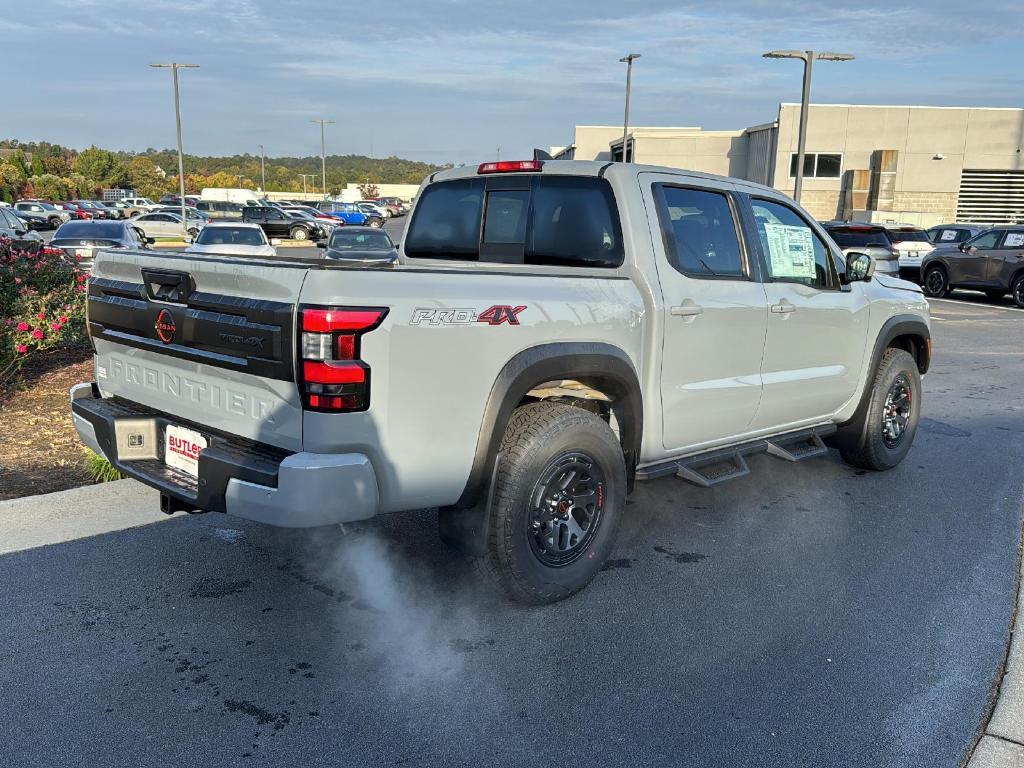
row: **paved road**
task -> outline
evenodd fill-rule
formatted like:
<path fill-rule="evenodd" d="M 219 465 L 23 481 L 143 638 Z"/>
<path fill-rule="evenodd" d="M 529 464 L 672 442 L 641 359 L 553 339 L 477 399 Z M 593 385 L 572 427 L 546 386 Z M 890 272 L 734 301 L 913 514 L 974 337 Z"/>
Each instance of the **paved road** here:
<path fill-rule="evenodd" d="M 767 457 L 752 460 L 752 476 L 709 491 L 670 478 L 638 486 L 614 557 L 587 591 L 554 607 L 527 609 L 498 600 L 435 540 L 435 515 L 416 511 L 328 532 L 279 531 L 219 515 L 160 517 L 150 491 L 120 496 L 108 507 L 61 496 L 36 516 L 0 506 L 0 553 L 0 641 L 0 739 L 6 763 L 17 766 L 174 764 L 178 766 L 414 765 L 861 766 L 956 766 L 972 740 L 1007 642 L 1020 528 L 1024 450 L 1024 313 L 941 301 L 934 303 L 935 363 L 925 382 L 924 423 L 908 460 L 889 474 L 867 474 L 847 467 L 834 455 L 795 466 Z"/>

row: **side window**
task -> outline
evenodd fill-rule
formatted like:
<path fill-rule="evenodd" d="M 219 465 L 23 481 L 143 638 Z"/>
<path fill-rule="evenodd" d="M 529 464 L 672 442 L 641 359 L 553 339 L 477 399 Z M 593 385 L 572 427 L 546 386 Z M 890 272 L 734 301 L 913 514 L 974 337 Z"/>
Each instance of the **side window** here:
<path fill-rule="evenodd" d="M 792 209 L 780 203 L 752 198 L 751 204 L 769 276 L 773 281 L 796 282 L 820 289 L 835 288 L 837 283 L 829 250 L 803 218 Z"/>
<path fill-rule="evenodd" d="M 980 249 L 990 249 L 994 248 L 1001 234 L 1001 230 L 990 230 L 977 236 L 973 239 L 968 241 L 970 245 Z"/>
<path fill-rule="evenodd" d="M 478 252 L 484 185 L 484 179 L 470 178 L 429 185 L 419 200 L 406 238 L 405 253 L 412 257 L 435 258 L 476 259 Z"/>
<path fill-rule="evenodd" d="M 660 221 L 668 259 L 674 268 L 690 277 L 707 278 L 725 277 L 737 279 L 746 276 L 735 222 L 727 196 L 721 192 L 661 185 L 658 189 Z"/>
<path fill-rule="evenodd" d="M 624 254 L 617 210 L 611 188 L 605 180 L 586 177 L 542 177 L 534 183 L 530 233 L 524 256 L 525 263 L 587 267 L 613 268 L 622 264 Z"/>
<path fill-rule="evenodd" d="M 998 246 L 1002 249 L 1009 249 L 1018 250 L 1024 247 L 1024 231 L 1009 231 L 1005 233 L 1002 243 Z"/>

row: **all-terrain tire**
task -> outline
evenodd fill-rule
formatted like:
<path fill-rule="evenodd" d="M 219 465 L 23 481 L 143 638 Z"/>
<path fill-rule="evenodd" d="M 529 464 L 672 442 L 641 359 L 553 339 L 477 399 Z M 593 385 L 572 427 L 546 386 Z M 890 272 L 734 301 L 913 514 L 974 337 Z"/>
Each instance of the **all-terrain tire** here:
<path fill-rule="evenodd" d="M 896 348 L 888 348 L 883 355 L 872 383 L 867 406 L 857 419 L 846 427 L 864 436 L 857 445 L 841 449 L 841 456 L 848 463 L 859 468 L 879 471 L 891 469 L 899 464 L 910 450 L 919 423 L 921 398 L 921 378 L 916 362 L 907 351 Z M 885 416 L 890 404 L 889 399 L 894 389 L 903 386 L 909 391 L 909 406 L 906 424 L 897 440 L 892 440 L 885 428 Z"/>
<path fill-rule="evenodd" d="M 561 600 L 583 589 L 598 572 L 613 548 L 626 497 L 626 474 L 622 448 L 606 421 L 589 411 L 562 404 L 541 402 L 522 406 L 514 411 L 502 439 L 499 464 L 491 497 L 487 553 L 475 560 L 476 567 L 515 601 L 532 604 L 546 604 Z M 557 565 L 545 562 L 546 552 L 538 551 L 541 529 L 534 527 L 537 509 L 543 508 L 550 484 L 543 484 L 544 477 L 581 457 L 592 462 L 590 473 L 593 504 L 588 507 L 597 513 L 581 542 L 571 560 Z M 578 477 L 588 477 L 586 469 Z"/>
<path fill-rule="evenodd" d="M 928 267 L 923 277 L 922 284 L 923 292 L 928 296 L 934 298 L 942 298 L 947 296 L 951 293 L 952 289 L 949 284 L 948 277 L 945 267 L 936 264 Z"/>

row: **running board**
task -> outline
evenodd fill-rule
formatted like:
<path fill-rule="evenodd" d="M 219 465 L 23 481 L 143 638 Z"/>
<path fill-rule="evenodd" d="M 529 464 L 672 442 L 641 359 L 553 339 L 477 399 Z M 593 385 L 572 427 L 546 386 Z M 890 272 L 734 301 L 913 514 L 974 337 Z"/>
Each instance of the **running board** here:
<path fill-rule="evenodd" d="M 823 439 L 835 433 L 837 429 L 834 423 L 755 440 L 726 448 L 718 449 L 637 469 L 635 477 L 639 480 L 649 480 L 674 474 L 687 481 L 702 487 L 712 487 L 728 480 L 736 479 L 751 474 L 745 457 L 753 454 L 764 453 L 792 462 L 801 461 L 823 455 L 828 451 Z"/>

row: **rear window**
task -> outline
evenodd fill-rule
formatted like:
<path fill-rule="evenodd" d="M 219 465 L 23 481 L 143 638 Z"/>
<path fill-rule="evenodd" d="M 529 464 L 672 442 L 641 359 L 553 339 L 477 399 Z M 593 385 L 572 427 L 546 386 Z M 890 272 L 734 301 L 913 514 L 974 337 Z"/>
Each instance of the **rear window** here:
<path fill-rule="evenodd" d="M 888 248 L 892 245 L 889 237 L 884 229 L 863 229 L 835 228 L 828 230 L 835 243 L 842 248 L 861 247 L 868 247 L 872 246 Z"/>
<path fill-rule="evenodd" d="M 208 226 L 203 228 L 195 242 L 200 245 L 231 245 L 260 246 L 266 244 L 262 230 L 255 227 L 244 227 Z"/>
<path fill-rule="evenodd" d="M 895 243 L 906 242 L 930 242 L 927 233 L 922 230 L 910 230 L 906 231 L 896 230 L 889 230 L 890 239 Z"/>
<path fill-rule="evenodd" d="M 116 223 L 80 221 L 64 223 L 55 233 L 53 239 L 90 239 L 94 238 L 107 239 L 121 239 L 123 232 L 123 225 Z"/>
<path fill-rule="evenodd" d="M 544 265 L 612 268 L 621 265 L 623 257 L 622 240 L 616 207 L 610 186 L 604 179 L 589 177 L 519 175 L 462 179 L 437 183 L 427 187 L 418 201 L 405 243 L 405 253 L 411 257 Z"/>

